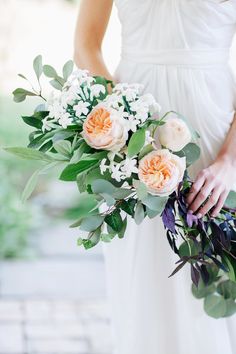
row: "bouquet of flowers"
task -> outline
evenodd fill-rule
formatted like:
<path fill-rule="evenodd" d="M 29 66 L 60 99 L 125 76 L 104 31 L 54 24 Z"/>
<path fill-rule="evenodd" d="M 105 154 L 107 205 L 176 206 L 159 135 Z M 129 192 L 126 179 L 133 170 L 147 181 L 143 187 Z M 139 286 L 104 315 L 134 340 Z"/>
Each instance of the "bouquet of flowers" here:
<path fill-rule="evenodd" d="M 23 201 L 30 196 L 37 182 L 39 175 L 55 165 L 61 165 L 60 180 L 77 183 L 79 194 L 77 209 L 77 219 L 70 227 L 77 227 L 88 235 L 78 239 L 78 244 L 88 249 L 102 242 L 111 242 L 116 236 L 123 239 L 130 216 L 138 225 L 145 219 L 161 215 L 167 234 L 167 238 L 173 251 L 179 256 L 178 264 L 172 276 L 186 264 L 190 263 L 193 294 L 198 298 L 204 298 L 204 306 L 207 313 L 216 318 L 232 315 L 236 310 L 236 242 L 235 193 L 231 192 L 226 202 L 227 207 L 221 211 L 220 215 L 213 219 L 208 215 L 200 219 L 188 212 L 185 197 L 191 186 L 191 181 L 188 176 L 188 168 L 200 157 L 200 150 L 197 143 L 198 135 L 181 115 L 172 111 L 161 115 L 161 107 L 151 94 L 142 94 L 143 88 L 140 84 L 119 83 L 115 87 L 112 82 L 102 77 L 89 75 L 88 71 L 80 69 L 73 71 L 73 61 L 68 61 L 63 68 L 63 75 L 59 75 L 51 65 L 42 65 L 42 56 L 37 56 L 33 64 L 39 87 L 30 91 L 19 87 L 13 92 L 15 102 L 21 102 L 28 96 L 39 96 L 44 102 L 37 106 L 32 116 L 22 116 L 23 121 L 36 129 L 29 135 L 29 144 L 27 148 L 17 147 L 6 148 L 7 151 L 23 158 L 42 161 L 43 165 L 32 175 L 23 192 Z M 50 83 L 55 89 L 47 100 L 42 94 L 41 81 L 42 74 L 50 78 Z M 19 74 L 23 79 L 28 80 L 24 75 Z"/>

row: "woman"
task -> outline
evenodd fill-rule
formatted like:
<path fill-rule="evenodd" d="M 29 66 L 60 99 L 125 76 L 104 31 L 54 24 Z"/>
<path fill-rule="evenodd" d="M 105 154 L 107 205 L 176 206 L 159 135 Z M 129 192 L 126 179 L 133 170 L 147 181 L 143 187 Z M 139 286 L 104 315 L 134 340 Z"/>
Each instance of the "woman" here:
<path fill-rule="evenodd" d="M 194 167 L 193 174 L 196 178 L 188 197 L 189 210 L 201 217 L 210 211 L 213 216 L 217 215 L 236 179 L 236 87 L 228 65 L 229 50 L 236 27 L 236 0 L 115 0 L 122 26 L 122 51 L 121 60 L 113 77 L 108 71 L 102 58 L 101 45 L 112 8 L 112 0 L 83 0 L 77 25 L 75 47 L 75 60 L 79 67 L 88 68 L 93 74 L 102 75 L 117 82 L 144 83 L 145 91 L 152 93 L 160 103 L 164 112 L 173 109 L 186 116 L 201 136 L 202 158 Z M 179 273 L 175 278 L 168 279 L 174 261 L 159 218 L 145 221 L 140 227 L 130 221 L 127 235 L 124 240 L 115 240 L 105 249 L 109 295 L 111 300 L 116 354 L 236 354 L 236 318 L 215 320 L 204 315 L 201 302 L 194 299 L 190 291 L 189 269 Z"/>

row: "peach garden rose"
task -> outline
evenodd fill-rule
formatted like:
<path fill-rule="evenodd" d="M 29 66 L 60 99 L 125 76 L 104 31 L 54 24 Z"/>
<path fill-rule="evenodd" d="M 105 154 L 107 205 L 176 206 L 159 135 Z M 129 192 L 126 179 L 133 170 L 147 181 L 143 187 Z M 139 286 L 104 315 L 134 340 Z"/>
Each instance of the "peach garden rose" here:
<path fill-rule="evenodd" d="M 151 152 L 145 156 L 141 160 L 139 164 L 139 170 L 138 174 L 139 178 L 147 187 L 149 192 L 154 195 L 161 196 L 169 196 L 173 192 L 174 192 L 183 178 L 184 172 L 186 168 L 186 162 L 185 158 L 181 158 L 176 155 L 172 154 L 169 150 L 165 149 L 159 149 Z"/>
<path fill-rule="evenodd" d="M 112 151 L 119 151 L 126 143 L 128 136 L 127 125 L 123 117 L 120 116 L 118 112 L 114 109 L 105 106 L 99 105 L 94 108 L 84 121 L 83 126 L 83 130 L 82 135 L 88 145 L 89 145 L 95 149 L 102 149 Z"/>

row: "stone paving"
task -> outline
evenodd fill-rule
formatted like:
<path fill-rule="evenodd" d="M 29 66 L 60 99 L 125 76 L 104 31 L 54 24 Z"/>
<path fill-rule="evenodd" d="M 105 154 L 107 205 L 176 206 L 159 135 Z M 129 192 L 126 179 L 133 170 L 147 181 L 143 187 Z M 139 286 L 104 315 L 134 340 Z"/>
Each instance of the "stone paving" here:
<path fill-rule="evenodd" d="M 111 340 L 109 315 L 107 307 L 103 300 L 91 301 L 90 302 L 49 300 L 0 300 L 0 353 L 3 354 L 111 354 Z"/>
<path fill-rule="evenodd" d="M 47 230 L 38 237 L 34 246 L 38 254 L 37 258 L 29 260 L 0 261 L 0 354 L 112 354 L 109 312 L 106 297 L 104 263 L 101 248 L 97 248 L 88 253 L 76 246 L 77 234 L 70 234 L 67 224 L 62 223 L 51 229 L 49 238 Z"/>

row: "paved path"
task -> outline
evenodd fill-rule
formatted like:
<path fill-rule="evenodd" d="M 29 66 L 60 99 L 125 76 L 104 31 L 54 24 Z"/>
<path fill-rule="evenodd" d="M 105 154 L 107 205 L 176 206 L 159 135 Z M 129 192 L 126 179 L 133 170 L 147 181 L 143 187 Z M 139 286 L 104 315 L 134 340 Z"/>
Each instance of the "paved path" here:
<path fill-rule="evenodd" d="M 38 256 L 31 260 L 0 261 L 0 354 L 112 354 L 109 313 L 106 300 L 105 277 L 104 263 L 102 253 L 99 247 L 88 252 L 76 246 L 77 231 L 73 234 L 68 231 L 68 225 L 61 224 L 37 237 L 34 246 Z"/>
<path fill-rule="evenodd" d="M 111 339 L 109 321 L 109 316 L 105 302 L 101 301 L 84 302 L 80 301 L 38 300 L 0 300 L 0 353 L 3 354 L 111 354 Z"/>

